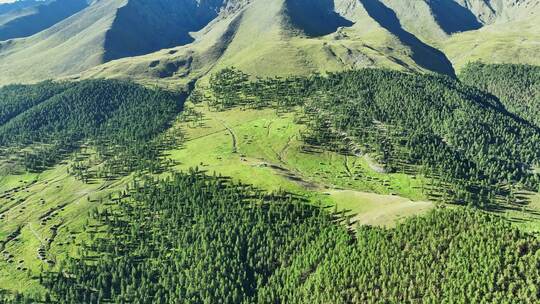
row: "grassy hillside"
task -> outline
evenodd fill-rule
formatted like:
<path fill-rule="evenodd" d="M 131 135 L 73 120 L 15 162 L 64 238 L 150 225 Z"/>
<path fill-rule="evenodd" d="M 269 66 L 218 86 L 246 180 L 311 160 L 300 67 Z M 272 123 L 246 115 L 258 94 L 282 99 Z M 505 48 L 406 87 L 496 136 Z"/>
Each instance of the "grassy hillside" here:
<path fill-rule="evenodd" d="M 315 5 L 302 0 L 240 1 L 211 0 L 198 5 L 195 0 L 145 2 L 140 0 L 97 1 L 74 16 L 31 37 L 0 43 L 0 62 L 4 67 L 0 83 L 28 82 L 60 77 L 84 77 L 130 78 L 142 82 L 176 87 L 184 85 L 233 64 L 253 75 L 265 76 L 308 75 L 314 72 L 339 71 L 370 67 L 389 68 L 408 71 L 437 72 L 453 76 L 467 62 L 481 59 L 487 62 L 537 64 L 534 54 L 538 34 L 538 4 L 531 0 L 515 3 L 508 1 L 496 1 L 488 3 L 484 1 L 403 1 L 387 0 L 365 1 L 341 0 L 332 1 L 318 0 Z"/>
<path fill-rule="evenodd" d="M 0 4 L 0 24 L 3 24 L 9 21 L 25 15 L 27 15 L 35 12 L 35 7 L 41 4 L 48 3 L 43 1 L 35 0 L 21 0 L 17 1 L 5 1 Z"/>
<path fill-rule="evenodd" d="M 237 13 L 228 15 L 212 23 L 197 34 L 195 42 L 187 46 L 160 51 L 149 55 L 114 61 L 84 72 L 82 77 L 128 77 L 144 82 L 167 85 L 184 84 L 231 65 L 236 66 L 254 75 L 265 76 L 302 74 L 306 75 L 315 72 L 337 71 L 370 67 L 384 67 L 402 70 L 417 71 L 434 70 L 452 74 L 452 70 L 448 62 L 441 53 L 416 39 L 410 34 L 400 30 L 396 33 L 391 26 L 382 25 L 359 4 L 347 7 L 343 4 L 336 8 L 329 2 L 321 2 L 320 6 L 307 6 L 301 1 L 274 1 L 255 1 Z M 331 11 L 340 11 L 346 18 Z M 318 22 L 321 18 L 328 22 Z"/>
<path fill-rule="evenodd" d="M 520 118 L 508 113 L 497 100 L 482 92 L 445 77 L 413 75 L 387 71 L 369 70 L 332 74 L 327 77 L 268 79 L 250 83 L 245 75 L 233 69 L 224 71 L 211 79 L 210 86 L 215 92 L 216 103 L 225 108 L 234 105 L 243 105 L 251 107 L 276 106 L 280 109 L 302 104 L 308 129 L 303 138 L 310 145 L 352 155 L 373 154 L 382 169 L 391 172 L 422 172 L 437 180 L 441 190 L 432 194 L 440 199 L 461 203 L 469 202 L 486 206 L 512 196 L 511 192 L 505 193 L 506 185 L 520 184 L 526 189 L 537 191 L 538 187 L 538 177 L 535 170 L 540 158 L 536 141 L 540 134 L 537 128 Z"/>
<path fill-rule="evenodd" d="M 456 32 L 479 29 L 481 25 L 473 14 L 467 9 L 454 1 L 408 1 L 386 0 L 380 0 L 376 1 L 361 1 L 365 5 L 384 7 L 394 13 L 404 29 L 426 43 L 431 43 L 446 39 L 450 35 Z M 378 20 L 389 22 L 389 19 L 384 17 Z"/>
<path fill-rule="evenodd" d="M 446 54 L 458 71 L 462 69 L 468 63 L 476 61 L 481 61 L 485 63 L 500 64 L 504 63 L 519 64 L 540 65 L 537 54 L 540 38 L 540 16 L 537 8 L 529 12 L 535 14 L 506 22 L 502 22 L 487 26 L 475 32 L 466 32 L 454 35 L 450 38 L 442 43 L 441 48 Z"/>
<path fill-rule="evenodd" d="M 334 152 L 307 153 L 303 148 L 302 134 L 306 127 L 294 122 L 294 114 L 280 114 L 271 109 L 261 110 L 231 109 L 223 112 L 209 111 L 206 104 L 188 108 L 188 112 L 199 113 L 176 126 L 184 130 L 184 143 L 182 149 L 170 151 L 170 158 L 178 163 L 174 168 L 181 171 L 196 167 L 209 173 L 215 172 L 270 191 L 284 190 L 307 195 L 314 201 L 320 200 L 329 203 L 337 204 L 339 210 L 344 210 L 352 215 L 379 210 L 386 213 L 386 217 L 370 220 L 373 225 L 393 225 L 396 218 L 422 212 L 433 207 L 432 203 L 415 203 L 411 201 L 424 201 L 428 198 L 420 189 L 429 182 L 421 176 L 412 177 L 401 173 L 390 174 L 374 171 L 369 160 L 361 156 L 347 156 Z M 398 205 L 403 205 L 404 209 L 392 209 Z M 411 207 L 408 211 L 401 213 L 407 206 Z M 382 204 L 387 204 L 383 209 Z"/>
<path fill-rule="evenodd" d="M 253 75 L 268 76 L 307 75 L 314 72 L 340 71 L 370 67 L 381 67 L 411 71 L 433 71 L 453 75 L 455 69 L 459 70 L 467 62 L 480 59 L 486 62 L 498 62 L 538 64 L 534 55 L 536 47 L 534 38 L 539 35 L 535 10 L 538 4 L 528 1 L 513 4 L 506 1 L 494 2 L 488 7 L 485 2 L 468 1 L 469 6 L 459 1 L 338 1 L 321 1 L 316 5 L 307 5 L 302 1 L 254 1 L 237 13 L 220 18 L 195 35 L 195 42 L 186 46 L 160 51 L 149 55 L 115 61 L 84 72 L 82 77 L 109 77 L 132 78 L 138 81 L 173 86 L 179 83 L 185 84 L 226 67 L 234 65 Z"/>
<path fill-rule="evenodd" d="M 113 1 L 99 1 L 73 16 L 31 37 L 4 42 L 0 42 L 0 61 L 2 65 L 2 72 L 0 76 L 0 83 L 35 82 L 81 71 L 102 63 L 103 51 L 103 43 L 106 33 L 114 21 L 116 10 L 124 4 L 124 0 L 115 0 Z"/>
<path fill-rule="evenodd" d="M 32 8 L 40 3 L 37 1 L 29 0 L 31 1 L 19 1 L 8 3 L 0 3 L 0 24 L 2 25 L 10 21 L 24 16 L 29 15 L 35 12 L 35 9 Z"/>
<path fill-rule="evenodd" d="M 103 61 L 107 62 L 115 59 L 151 53 L 166 48 L 187 44 L 193 41 L 190 32 L 198 31 L 218 16 L 220 10 L 224 4 L 225 0 L 212 0 L 206 1 L 184 0 L 175 1 L 167 0 L 162 0 L 150 2 L 138 0 L 131 0 L 117 11 L 115 20 L 108 31 L 103 45 L 104 49 Z"/>
<path fill-rule="evenodd" d="M 520 1 L 504 0 L 463 0 L 431 1 L 427 0 L 415 1 L 380 0 L 381 4 L 386 6 L 394 11 L 406 30 L 423 40 L 430 43 L 435 43 L 443 41 L 454 34 L 458 34 L 462 32 L 474 32 L 485 26 L 496 24 L 504 24 L 510 21 L 520 21 L 533 18 L 539 7 L 539 3 L 531 0 Z"/>
<path fill-rule="evenodd" d="M 2 254 L 0 261 L 0 289 L 23 292 L 27 294 L 41 294 L 45 290 L 39 283 L 38 277 L 40 272 L 49 270 L 67 254 L 75 253 L 76 243 L 83 239 L 76 240 L 76 236 L 81 233 L 88 213 L 100 204 L 100 198 L 106 199 L 108 194 L 119 189 L 124 182 L 120 180 L 116 181 L 101 181 L 90 184 L 86 183 L 68 173 L 71 161 L 39 174 L 33 173 L 8 175 L 2 172 L 0 194 L 2 204 L 0 226 L 0 231 Z"/>

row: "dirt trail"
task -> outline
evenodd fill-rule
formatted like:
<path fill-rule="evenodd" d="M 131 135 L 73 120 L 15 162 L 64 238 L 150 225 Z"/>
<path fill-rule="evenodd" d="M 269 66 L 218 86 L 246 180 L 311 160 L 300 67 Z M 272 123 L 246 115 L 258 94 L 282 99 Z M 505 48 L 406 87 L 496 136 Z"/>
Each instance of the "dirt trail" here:
<path fill-rule="evenodd" d="M 288 140 L 284 147 L 283 147 L 279 153 L 276 153 L 277 157 L 280 162 L 285 164 L 284 157 L 284 155 L 289 148 L 293 139 L 296 136 L 290 136 Z"/>
<path fill-rule="evenodd" d="M 268 125 L 266 126 L 267 132 L 266 136 L 269 137 L 270 135 L 271 127 L 274 121 L 272 121 L 274 120 L 270 121 Z"/>
<path fill-rule="evenodd" d="M 236 134 L 235 134 L 233 129 L 226 124 L 226 122 L 220 119 L 214 117 L 214 119 L 215 119 L 223 125 L 223 126 L 228 132 L 231 136 L 232 140 L 232 153 L 236 154 L 237 153 L 238 153 L 238 143 Z"/>
<path fill-rule="evenodd" d="M 345 156 L 344 165 L 345 170 L 347 173 L 349 177 L 353 177 L 353 175 L 350 169 L 349 162 L 349 158 L 346 154 Z"/>
<path fill-rule="evenodd" d="M 364 158 L 366 161 L 369 167 L 374 171 L 378 173 L 386 173 L 385 167 L 378 163 L 372 158 L 367 154 L 364 154 Z"/>
<path fill-rule="evenodd" d="M 36 238 L 36 240 L 37 238 L 44 247 L 45 243 L 44 241 L 35 230 L 32 225 L 32 223 L 28 223 L 28 226 L 27 226 L 32 233 Z"/>

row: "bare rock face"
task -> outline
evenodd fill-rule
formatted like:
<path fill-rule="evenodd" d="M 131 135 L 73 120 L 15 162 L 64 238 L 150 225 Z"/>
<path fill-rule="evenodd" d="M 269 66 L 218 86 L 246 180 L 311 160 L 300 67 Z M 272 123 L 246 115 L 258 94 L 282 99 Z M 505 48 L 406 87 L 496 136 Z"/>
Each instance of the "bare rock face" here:
<path fill-rule="evenodd" d="M 538 1 L 530 0 L 452 0 L 466 8 L 477 17 L 482 24 L 487 25 L 499 22 L 511 21 L 523 17 L 536 10 L 540 9 L 540 4 Z"/>

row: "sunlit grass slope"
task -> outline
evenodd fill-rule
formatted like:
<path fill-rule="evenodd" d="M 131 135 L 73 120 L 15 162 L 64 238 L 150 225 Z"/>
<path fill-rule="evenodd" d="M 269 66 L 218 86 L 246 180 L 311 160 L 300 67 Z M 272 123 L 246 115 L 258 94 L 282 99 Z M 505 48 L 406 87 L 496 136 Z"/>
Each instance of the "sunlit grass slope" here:
<path fill-rule="evenodd" d="M 457 70 L 463 68 L 467 63 L 477 61 L 488 63 L 507 63 L 540 65 L 540 56 L 537 55 L 540 48 L 540 13 L 533 17 L 521 20 L 487 26 L 475 32 L 466 32 L 454 35 L 444 42 L 442 48 L 453 63 Z"/>

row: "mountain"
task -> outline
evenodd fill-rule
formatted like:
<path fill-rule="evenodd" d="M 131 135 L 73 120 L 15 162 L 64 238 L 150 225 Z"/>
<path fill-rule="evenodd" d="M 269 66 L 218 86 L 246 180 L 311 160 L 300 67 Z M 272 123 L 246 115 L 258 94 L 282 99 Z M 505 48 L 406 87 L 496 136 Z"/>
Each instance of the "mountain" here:
<path fill-rule="evenodd" d="M 487 63 L 494 63 L 498 64 L 507 63 L 540 65 L 538 54 L 540 47 L 540 10 L 537 2 L 536 6 L 529 11 L 522 14 L 525 16 L 507 21 L 503 21 L 487 25 L 477 31 L 471 32 L 465 32 L 454 35 L 442 43 L 441 48 L 453 62 L 454 66 L 460 69 L 470 62 L 475 61 L 481 61 Z"/>
<path fill-rule="evenodd" d="M 43 1 L 35 0 L 21 0 L 19 1 L 3 3 L 0 3 L 0 15 L 7 15 L 30 7 L 45 3 Z"/>
<path fill-rule="evenodd" d="M 55 0 L 46 2 L 40 1 L 27 1 L 17 2 L 5 7 L 3 14 L 0 9 L 0 41 L 5 40 L 29 36 L 37 33 L 53 25 L 85 8 L 89 5 L 88 0 Z"/>
<path fill-rule="evenodd" d="M 0 43 L 0 63 L 3 72 L 0 76 L 0 82 L 37 81 L 45 78 L 71 75 L 111 60 L 123 57 L 139 55 L 178 45 L 189 43 L 192 39 L 188 33 L 201 28 L 218 15 L 219 10 L 232 7 L 223 0 L 211 0 L 207 1 L 185 0 L 178 1 L 168 0 L 151 1 L 139 0 L 100 0 L 92 2 L 87 8 L 32 36 L 25 38 L 5 41 Z"/>
<path fill-rule="evenodd" d="M 23 0 L 0 5 L 0 106 L 0 303 L 329 303 L 540 303 L 540 236 L 540 23 L 540 0 Z"/>
<path fill-rule="evenodd" d="M 432 70 L 448 74 L 454 73 L 450 63 L 441 52 L 426 44 L 400 28 L 395 16 L 389 23 L 380 23 L 373 17 L 379 17 L 380 12 L 370 6 L 366 9 L 363 2 L 342 1 L 335 3 L 331 1 L 321 1 L 315 6 L 304 0 L 273 0 L 271 1 L 253 1 L 232 14 L 224 14 L 195 35 L 195 41 L 191 44 L 139 57 L 122 59 L 95 68 L 83 73 L 83 77 L 111 77 L 131 75 L 135 78 L 175 82 L 197 78 L 211 70 L 233 65 L 252 74 L 264 76 L 274 75 L 307 74 L 312 72 L 335 71 L 346 69 L 368 67 L 386 67 L 414 71 Z M 390 13 L 385 10 L 382 14 Z"/>
<path fill-rule="evenodd" d="M 463 65 L 472 60 L 500 63 L 540 64 L 535 53 L 538 47 L 540 3 L 534 0 L 429 0 L 413 1 L 391 0 L 242 0 L 96 0 L 73 15 L 29 37 L 0 42 L 0 83 L 27 82 L 76 75 L 80 77 L 127 77 L 142 81 L 169 84 L 187 83 L 219 68 L 234 65 L 254 75 L 283 75 L 345 70 L 366 67 L 382 67 L 411 71 L 431 71 L 453 76 Z M 31 14 L 6 22 L 21 31 L 24 23 L 37 15 Z M 52 8 L 68 0 L 57 0 L 40 6 Z M 28 2 L 30 9 L 36 10 L 35 5 Z M 523 56 L 513 56 L 517 52 Z"/>

